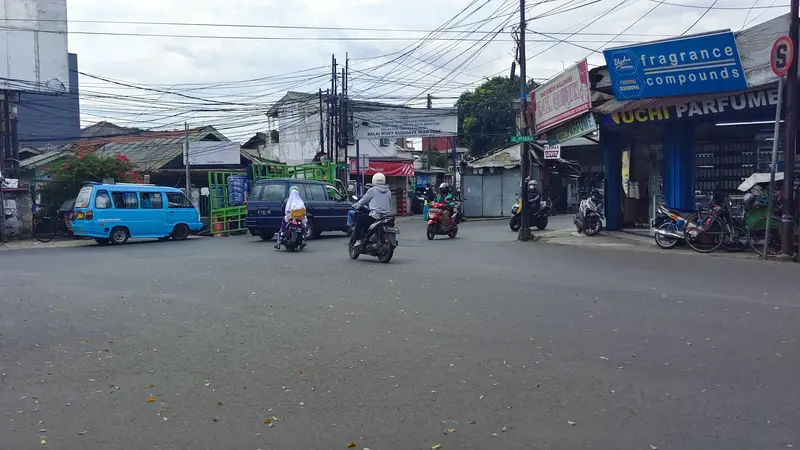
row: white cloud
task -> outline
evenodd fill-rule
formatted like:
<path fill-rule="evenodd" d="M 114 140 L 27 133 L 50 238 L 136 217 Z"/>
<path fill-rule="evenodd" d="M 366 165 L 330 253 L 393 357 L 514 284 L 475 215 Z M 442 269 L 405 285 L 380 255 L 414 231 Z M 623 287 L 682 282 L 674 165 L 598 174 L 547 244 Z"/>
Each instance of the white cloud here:
<path fill-rule="evenodd" d="M 508 74 L 514 45 L 509 35 L 516 19 L 513 13 L 517 0 L 478 0 L 470 10 L 485 4 L 462 23 L 484 20 L 498 10 L 502 18 L 487 22 L 481 29 L 491 30 L 508 20 L 497 40 L 478 52 L 483 43 L 442 41 L 423 46 L 410 57 L 382 66 L 393 57 L 374 60 L 359 59 L 396 52 L 413 41 L 300 40 L 316 36 L 341 37 L 422 37 L 422 33 L 367 31 L 302 30 L 81 23 L 79 20 L 164 22 L 409 29 L 433 30 L 459 12 L 469 2 L 453 0 L 338 0 L 334 2 L 318 0 L 281 1 L 275 0 L 116 0 L 102 3 L 95 0 L 68 0 L 70 31 L 294 38 L 289 40 L 169 38 L 70 34 L 69 50 L 78 54 L 81 71 L 133 83 L 179 89 L 183 93 L 212 100 L 253 104 L 233 112 L 189 112 L 188 99 L 105 84 L 83 77 L 80 86 L 88 94 L 84 104 L 85 121 L 99 120 L 104 114 L 117 123 L 122 118 L 145 127 L 186 120 L 191 123 L 231 121 L 239 125 L 230 132 L 241 136 L 263 127 L 260 112 L 289 89 L 312 91 L 330 84 L 324 67 L 289 78 L 284 76 L 238 86 L 228 85 L 188 92 L 186 83 L 221 83 L 267 77 L 320 66 L 329 66 L 332 52 L 342 64 L 347 51 L 353 63 L 351 93 L 367 98 L 382 96 L 404 100 L 418 95 L 423 101 L 427 91 L 446 97 L 456 96 L 469 84 L 498 72 Z M 709 6 L 713 0 L 666 0 L 683 6 L 661 5 L 608 45 L 612 38 L 658 4 L 660 0 L 565 1 L 541 2 L 527 16 L 534 17 L 555 9 L 591 4 L 573 11 L 531 21 L 529 27 L 534 33 L 567 33 L 589 25 L 576 36 L 556 35 L 576 45 L 537 42 L 548 38 L 528 33 L 529 76 L 545 79 L 559 72 L 563 66 L 588 56 L 591 64 L 603 64 L 602 56 L 589 50 L 681 34 L 707 10 L 688 6 Z M 747 9 L 711 9 L 690 33 L 726 28 L 740 30 L 748 13 Z M 764 21 L 788 11 L 788 7 L 751 10 L 748 20 Z M 133 96 L 138 100 L 120 105 L 108 99 L 96 99 L 96 93 Z M 718 1 L 717 7 L 750 8 L 753 0 Z M 773 0 L 757 0 L 756 6 L 769 6 Z M 436 104 L 453 102 L 446 98 Z M 184 112 L 176 118 L 165 117 Z"/>

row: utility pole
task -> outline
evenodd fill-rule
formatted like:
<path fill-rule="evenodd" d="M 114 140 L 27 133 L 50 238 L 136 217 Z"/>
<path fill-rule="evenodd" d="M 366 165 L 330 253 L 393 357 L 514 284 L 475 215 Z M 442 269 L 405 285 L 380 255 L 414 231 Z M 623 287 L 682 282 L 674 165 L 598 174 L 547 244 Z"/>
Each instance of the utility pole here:
<path fill-rule="evenodd" d="M 343 86 L 342 90 L 343 94 L 343 109 L 342 113 L 344 121 L 343 134 L 344 143 L 343 147 L 344 153 L 343 157 L 344 163 L 348 163 L 349 136 L 350 118 L 348 115 L 348 94 L 349 86 L 348 88 L 349 68 L 349 53 L 346 53 L 346 59 L 343 77 Z M 342 171 L 338 171 L 339 158 L 337 156 L 337 174 L 341 174 L 339 177 L 344 185 L 347 186 L 347 172 L 349 169 L 349 164 L 347 169 Z"/>
<path fill-rule="evenodd" d="M 426 168 L 428 173 L 430 174 L 431 168 L 431 159 L 430 155 L 431 147 L 431 138 L 427 138 L 428 145 L 426 150 L 425 148 L 426 158 Z M 427 94 L 427 109 L 432 109 L 432 102 L 433 98 L 431 94 Z M 433 139 L 435 143 L 435 138 L 433 138 Z"/>
<path fill-rule="evenodd" d="M 320 151 L 325 151 L 324 132 L 324 123 L 323 108 L 322 91 L 320 87 L 319 92 L 319 118 L 320 122 L 319 139 Z"/>
<path fill-rule="evenodd" d="M 185 165 L 186 193 L 187 197 L 191 199 L 191 184 L 192 186 L 190 175 L 189 147 L 189 129 L 188 122 L 186 122 L 185 125 L 184 147 L 185 161 L 186 161 Z"/>
<path fill-rule="evenodd" d="M 337 65 L 335 55 L 332 54 L 331 79 L 331 91 L 332 95 L 331 102 L 332 113 L 331 126 L 331 146 L 328 153 L 329 159 L 333 158 L 338 159 L 338 139 L 337 137 L 338 133 L 337 129 L 338 125 L 338 116 L 339 112 L 337 107 L 338 103 L 337 88 Z"/>
<path fill-rule="evenodd" d="M 787 103 L 785 121 L 786 125 L 784 147 L 784 177 L 783 196 L 784 200 L 783 209 L 781 239 L 782 245 L 780 259 L 790 259 L 794 250 L 794 233 L 793 216 L 794 198 L 793 193 L 794 189 L 794 169 L 796 149 L 796 141 L 798 113 L 798 102 L 796 97 L 798 93 L 798 58 L 794 57 L 787 75 L 786 90 Z M 800 21 L 798 17 L 800 13 L 800 0 L 791 0 L 790 11 L 790 25 L 789 36 L 796 49 L 798 44 Z M 779 139 L 779 136 L 774 136 L 774 139 Z"/>
<path fill-rule="evenodd" d="M 328 152 L 330 153 L 332 152 L 331 137 L 332 110 L 331 103 L 331 93 L 330 89 L 326 89 L 326 136 L 325 138 L 327 146 Z"/>
<path fill-rule="evenodd" d="M 527 85 L 525 39 L 526 30 L 525 7 L 525 0 L 520 0 L 520 19 L 519 42 L 517 52 L 519 60 L 520 80 L 521 118 L 523 126 L 520 134 L 523 136 L 528 136 L 527 109 Z M 530 162 L 529 145 L 526 141 L 521 144 L 521 196 L 523 207 L 522 206 L 521 225 L 518 236 L 518 240 L 523 241 L 528 241 L 532 239 L 529 220 L 530 203 L 528 202 L 527 185 L 524 180 L 530 175 Z"/>

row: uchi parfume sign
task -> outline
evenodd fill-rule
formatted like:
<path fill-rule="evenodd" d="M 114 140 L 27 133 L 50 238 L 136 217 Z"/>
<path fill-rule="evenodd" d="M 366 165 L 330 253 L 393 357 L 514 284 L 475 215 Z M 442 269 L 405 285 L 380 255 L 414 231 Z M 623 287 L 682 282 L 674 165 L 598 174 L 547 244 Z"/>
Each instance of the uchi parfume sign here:
<path fill-rule="evenodd" d="M 746 89 L 747 85 L 734 34 L 729 31 L 725 31 L 652 42 L 605 50 L 604 53 L 616 100 L 626 100 L 742 90 Z"/>
<path fill-rule="evenodd" d="M 591 104 L 588 76 L 587 61 L 584 59 L 537 88 L 530 95 L 532 108 L 534 116 L 534 127 L 537 134 L 550 129 L 581 115 L 589 111 Z"/>

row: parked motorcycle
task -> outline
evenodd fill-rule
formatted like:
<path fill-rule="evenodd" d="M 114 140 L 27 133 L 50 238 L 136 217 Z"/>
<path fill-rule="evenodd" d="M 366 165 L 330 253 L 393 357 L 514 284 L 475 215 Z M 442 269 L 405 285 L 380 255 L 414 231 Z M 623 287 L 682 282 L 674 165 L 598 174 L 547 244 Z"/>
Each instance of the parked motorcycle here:
<path fill-rule="evenodd" d="M 355 245 L 355 235 L 351 236 L 349 243 L 349 255 L 351 259 L 357 259 L 362 253 L 371 256 L 377 257 L 381 263 L 387 263 L 392 259 L 395 248 L 398 246 L 397 235 L 400 231 L 395 225 L 395 216 L 387 215 L 375 221 L 364 233 L 361 245 L 357 248 Z M 369 214 L 369 208 L 363 207 L 355 213 L 357 214 Z"/>
<path fill-rule="evenodd" d="M 530 220 L 530 225 L 535 226 L 540 230 L 546 229 L 551 211 L 550 203 L 546 200 L 540 201 L 540 207 L 539 209 Z M 522 199 L 516 194 L 517 198 L 511 210 L 512 214 L 509 223 L 510 231 L 517 232 L 521 226 Z"/>
<path fill-rule="evenodd" d="M 732 252 L 742 252 L 749 246 L 749 240 L 743 219 L 730 215 L 731 203 L 729 199 L 727 208 L 721 205 L 722 201 L 713 201 L 715 196 L 711 195 L 711 204 L 699 207 L 697 212 L 684 212 L 661 205 L 658 209 L 659 216 L 654 223 L 654 238 L 657 245 L 664 249 L 671 249 L 684 242 L 696 251 L 703 253 L 713 252 L 721 246 L 726 250 Z"/>
<path fill-rule="evenodd" d="M 597 235 L 603 226 L 604 218 L 604 199 L 602 193 L 596 189 L 592 189 L 589 198 L 581 200 L 578 211 L 573 220 L 578 233 L 583 233 L 589 236 Z"/>
<path fill-rule="evenodd" d="M 300 220 L 294 219 L 287 223 L 284 233 L 281 240 L 281 245 L 285 247 L 287 251 L 294 252 L 305 248 L 305 228 Z"/>
<path fill-rule="evenodd" d="M 458 225 L 455 219 L 457 213 L 455 211 L 451 216 L 451 222 L 449 227 L 444 227 L 444 218 L 443 216 L 445 204 L 443 203 L 430 203 L 428 210 L 428 222 L 426 236 L 428 240 L 433 240 L 436 235 L 447 235 L 451 238 L 455 238 L 458 232 Z"/>

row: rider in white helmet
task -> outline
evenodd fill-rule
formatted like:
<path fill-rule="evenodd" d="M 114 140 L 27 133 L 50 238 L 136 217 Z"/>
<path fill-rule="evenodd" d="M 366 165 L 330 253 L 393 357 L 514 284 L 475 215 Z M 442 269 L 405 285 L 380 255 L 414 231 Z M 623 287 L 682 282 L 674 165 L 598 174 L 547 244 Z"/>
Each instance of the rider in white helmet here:
<path fill-rule="evenodd" d="M 355 246 L 359 246 L 365 230 L 372 224 L 374 220 L 390 213 L 389 208 L 391 193 L 389 188 L 386 184 L 385 174 L 377 173 L 372 177 L 372 187 L 368 189 L 364 195 L 352 206 L 357 210 L 366 204 L 369 208 L 369 214 L 357 214 L 355 218 L 355 227 L 352 239 L 354 239 Z"/>

